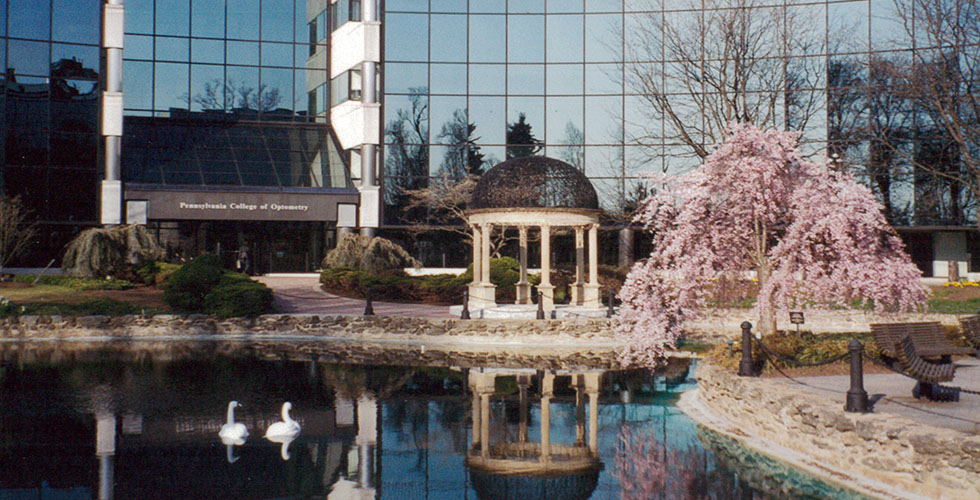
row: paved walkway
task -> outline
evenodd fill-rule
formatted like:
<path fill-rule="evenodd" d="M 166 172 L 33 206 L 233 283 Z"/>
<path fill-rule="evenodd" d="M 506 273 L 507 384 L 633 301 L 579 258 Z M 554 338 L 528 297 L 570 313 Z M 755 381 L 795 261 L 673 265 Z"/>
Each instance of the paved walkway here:
<path fill-rule="evenodd" d="M 916 381 L 898 374 L 865 374 L 864 379 L 864 386 L 869 395 L 881 394 L 885 396 L 874 406 L 874 412 L 893 414 L 929 425 L 953 429 L 974 434 L 980 434 L 980 395 L 962 392 L 959 402 L 935 402 L 924 399 L 915 399 L 911 394 Z M 805 391 L 820 395 L 839 402 L 843 407 L 850 382 L 849 376 L 840 376 L 797 377 L 792 380 L 780 377 L 774 377 L 770 379 L 779 383 L 791 385 Z M 980 392 L 980 360 L 973 358 L 961 358 L 956 361 L 957 368 L 955 380 L 942 385 L 962 388 Z"/>
<path fill-rule="evenodd" d="M 269 275 L 255 278 L 270 287 L 274 292 L 275 304 L 279 312 L 326 315 L 349 314 L 362 315 L 365 308 L 365 300 L 341 297 L 325 292 L 320 288 L 317 274 L 298 274 L 294 275 Z M 449 313 L 449 307 L 417 304 L 407 304 L 373 301 L 373 308 L 376 315 L 439 318 L 454 318 Z"/>

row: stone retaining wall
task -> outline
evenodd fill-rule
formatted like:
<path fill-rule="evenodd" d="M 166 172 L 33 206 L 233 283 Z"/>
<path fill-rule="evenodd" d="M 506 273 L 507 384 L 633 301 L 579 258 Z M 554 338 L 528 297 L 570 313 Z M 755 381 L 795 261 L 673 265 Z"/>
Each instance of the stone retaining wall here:
<path fill-rule="evenodd" d="M 952 326 L 958 325 L 958 315 L 953 314 L 919 313 L 895 314 L 883 315 L 868 311 L 854 310 L 806 310 L 805 315 L 805 323 L 800 326 L 800 330 L 821 333 L 870 332 L 870 324 L 875 323 L 929 321 L 937 321 L 945 325 Z M 708 336 L 725 336 L 732 337 L 740 334 L 740 323 L 747 320 L 756 326 L 759 317 L 750 309 L 707 309 L 704 316 L 686 324 L 685 328 L 693 334 Z M 777 329 L 791 331 L 795 331 L 797 327 L 789 322 L 788 313 L 777 316 Z"/>
<path fill-rule="evenodd" d="M 0 338 L 56 338 L 92 336 L 133 337 L 182 334 L 195 335 L 308 335 L 365 339 L 398 337 L 403 339 L 440 337 L 440 336 L 484 338 L 492 336 L 496 340 L 520 339 L 524 342 L 541 342 L 554 343 L 563 339 L 575 339 L 596 342 L 612 342 L 613 320 L 602 318 L 574 320 L 465 320 L 372 316 L 264 315 L 254 319 L 236 318 L 221 320 L 205 315 L 158 315 L 145 317 L 136 315 L 112 316 L 25 316 L 0 318 Z"/>
<path fill-rule="evenodd" d="M 976 497 L 980 488 L 980 436 L 920 424 L 894 415 L 850 413 L 843 411 L 843 395 L 835 402 L 785 386 L 768 383 L 763 379 L 744 378 L 707 363 L 698 366 L 698 383 L 701 400 L 715 411 L 735 423 L 748 435 L 760 436 L 798 452 L 828 466 L 849 471 L 915 493 L 933 498 L 963 499 Z"/>

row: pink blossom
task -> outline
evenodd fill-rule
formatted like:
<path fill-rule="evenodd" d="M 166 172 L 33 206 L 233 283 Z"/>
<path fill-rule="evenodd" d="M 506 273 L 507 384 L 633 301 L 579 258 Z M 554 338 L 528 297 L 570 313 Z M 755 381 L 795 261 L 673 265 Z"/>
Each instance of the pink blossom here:
<path fill-rule="evenodd" d="M 726 139 L 699 169 L 666 180 L 666 188 L 644 201 L 635 219 L 653 234 L 653 253 L 631 270 L 621 291 L 618 335 L 628 346 L 620 356 L 626 364 L 655 364 L 683 333 L 683 324 L 705 306 L 711 281 L 724 276 L 743 276 L 754 270 L 761 286 L 755 310 L 760 315 L 760 329 L 767 333 L 775 327 L 774 314 L 791 308 L 847 306 L 853 301 L 872 301 L 876 310 L 908 310 L 924 302 L 927 293 L 918 281 L 920 273 L 904 252 L 903 244 L 887 224 L 872 193 L 848 174 L 831 171 L 827 162 L 807 161 L 797 149 L 797 133 L 760 129 L 750 124 L 733 124 Z"/>

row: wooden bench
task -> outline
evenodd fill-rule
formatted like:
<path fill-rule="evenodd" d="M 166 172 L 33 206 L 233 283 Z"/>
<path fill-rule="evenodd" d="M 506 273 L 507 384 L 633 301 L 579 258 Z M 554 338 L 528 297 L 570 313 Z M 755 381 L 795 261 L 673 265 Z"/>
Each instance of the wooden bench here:
<path fill-rule="evenodd" d="M 917 354 L 923 358 L 940 358 L 945 362 L 949 362 L 951 355 L 972 355 L 976 352 L 973 348 L 955 346 L 949 342 L 939 322 L 912 322 L 908 323 L 885 323 L 871 324 L 871 332 L 884 357 L 892 359 L 898 359 L 898 343 L 904 336 L 909 336 Z"/>
<path fill-rule="evenodd" d="M 960 324 L 964 335 L 968 342 L 976 349 L 975 356 L 980 357 L 980 316 L 975 315 L 975 316 L 960 318 Z"/>
<path fill-rule="evenodd" d="M 907 335 L 898 342 L 897 358 L 904 372 L 919 381 L 930 383 L 950 382 L 954 377 L 955 373 L 955 366 L 951 363 L 931 363 L 919 356 L 913 344 L 911 337 Z"/>

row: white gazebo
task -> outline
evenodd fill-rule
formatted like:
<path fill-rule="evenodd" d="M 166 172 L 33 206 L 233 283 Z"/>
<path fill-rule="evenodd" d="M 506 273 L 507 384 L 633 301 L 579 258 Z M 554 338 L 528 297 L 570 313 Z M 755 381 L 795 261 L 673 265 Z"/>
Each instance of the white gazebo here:
<path fill-rule="evenodd" d="M 516 286 L 516 304 L 523 305 L 532 303 L 531 285 L 528 280 L 528 231 L 539 230 L 541 249 L 540 269 L 541 281 L 537 288 L 541 294 L 544 311 L 554 311 L 554 285 L 550 283 L 551 261 L 551 235 L 554 228 L 569 228 L 575 231 L 576 265 L 576 279 L 571 289 L 571 306 L 587 309 L 601 308 L 598 277 L 598 238 L 599 210 L 597 193 L 591 183 L 581 171 L 562 161 L 542 156 L 529 156 L 511 159 L 497 165 L 482 175 L 474 190 L 472 200 L 466 212 L 467 221 L 473 230 L 473 281 L 469 286 L 469 306 L 472 312 L 496 308 L 495 287 L 490 280 L 490 249 L 493 232 L 514 228 L 518 229 L 520 246 L 520 279 Z M 588 277 L 586 282 L 585 257 L 588 247 Z"/>

